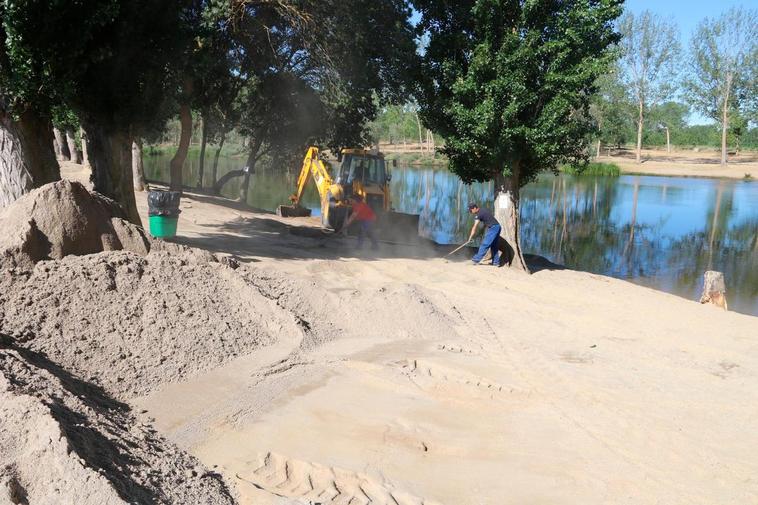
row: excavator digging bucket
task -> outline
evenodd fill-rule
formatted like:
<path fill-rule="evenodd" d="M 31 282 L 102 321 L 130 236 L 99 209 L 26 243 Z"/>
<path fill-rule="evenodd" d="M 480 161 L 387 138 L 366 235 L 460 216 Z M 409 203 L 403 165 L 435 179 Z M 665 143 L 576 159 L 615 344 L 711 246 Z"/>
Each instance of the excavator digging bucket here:
<path fill-rule="evenodd" d="M 281 217 L 311 217 L 311 210 L 307 208 L 297 205 L 279 205 L 276 210 L 276 214 Z"/>
<path fill-rule="evenodd" d="M 379 236 L 384 240 L 401 243 L 415 243 L 419 241 L 419 215 L 414 215 L 395 212 L 386 212 L 378 215 L 377 226 Z"/>

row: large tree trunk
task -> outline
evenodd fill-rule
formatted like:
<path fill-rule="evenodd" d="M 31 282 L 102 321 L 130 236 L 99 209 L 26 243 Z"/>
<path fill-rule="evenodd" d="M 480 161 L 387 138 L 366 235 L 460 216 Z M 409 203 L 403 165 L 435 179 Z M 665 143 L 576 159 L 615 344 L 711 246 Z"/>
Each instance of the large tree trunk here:
<path fill-rule="evenodd" d="M 191 111 L 189 103 L 181 104 L 180 111 L 180 118 L 181 132 L 178 149 L 175 155 L 170 162 L 170 190 L 182 192 L 183 182 L 182 169 L 187 156 L 192 130 L 192 120 Z"/>
<path fill-rule="evenodd" d="M 73 129 L 67 128 L 65 132 L 66 140 L 68 147 L 71 161 L 78 164 L 82 162 L 80 154 L 76 147 L 75 136 Z"/>
<path fill-rule="evenodd" d="M 424 151 L 424 146 L 422 136 L 422 129 L 418 112 L 416 112 L 415 115 L 417 122 L 418 131 L 419 137 L 419 147 L 420 151 Z"/>
<path fill-rule="evenodd" d="M 55 141 L 58 145 L 60 149 L 60 153 L 59 160 L 67 161 L 71 161 L 71 155 L 67 141 L 63 132 L 58 128 L 54 128 L 53 130 Z"/>
<path fill-rule="evenodd" d="M 203 187 L 204 169 L 205 153 L 207 141 L 207 122 L 204 116 L 202 118 L 202 125 L 201 144 L 199 158 L 199 164 L 197 186 L 199 189 Z"/>
<path fill-rule="evenodd" d="M 495 204 L 494 215 L 502 227 L 501 236 L 507 244 L 506 250 L 510 255 L 510 266 L 529 272 L 528 267 L 524 259 L 520 243 L 519 196 L 520 184 L 520 163 L 516 161 L 511 168 L 512 174 L 509 178 L 499 174 L 494 181 Z"/>
<path fill-rule="evenodd" d="M 601 142 L 598 138 L 596 146 L 596 159 L 600 157 L 601 153 Z"/>
<path fill-rule="evenodd" d="M 251 175 L 255 173 L 255 167 L 258 157 L 258 155 L 262 142 L 259 138 L 254 139 L 249 145 L 249 152 L 245 168 L 243 170 L 244 174 L 244 178 L 240 188 L 239 197 L 239 201 L 246 203 L 247 199 L 250 179 Z"/>
<path fill-rule="evenodd" d="M 132 169 L 134 190 L 141 192 L 145 190 L 145 183 L 144 168 L 142 156 L 142 142 L 141 138 L 135 138 L 132 142 L 131 150 L 132 156 Z"/>
<path fill-rule="evenodd" d="M 80 127 L 80 136 L 82 148 L 82 162 L 84 166 L 89 166 L 89 159 L 87 147 L 87 141 L 86 134 L 83 128 Z"/>
<path fill-rule="evenodd" d="M 129 133 L 124 131 L 109 131 L 94 124 L 84 124 L 89 142 L 89 156 L 92 169 L 92 179 L 94 190 L 113 199 L 122 206 L 129 220 L 134 224 L 141 225 L 141 221 L 136 204 L 132 172 L 132 162 L 131 139 Z"/>
<path fill-rule="evenodd" d="M 8 113 L 0 112 L 0 208 L 8 205 L 24 194 L 35 188 L 60 179 L 60 169 L 55 154 L 51 132 L 52 126 L 48 120 L 44 120 L 28 110 L 16 122 Z"/>
<path fill-rule="evenodd" d="M 668 127 L 665 128 L 666 132 L 666 137 L 667 149 L 667 153 L 671 154 L 670 137 L 670 131 Z"/>
<path fill-rule="evenodd" d="M 636 160 L 637 164 L 641 164 L 642 133 L 643 131 L 643 120 L 644 122 L 643 113 L 643 102 L 641 99 L 639 102 L 639 111 L 638 122 L 637 137 Z"/>
<path fill-rule="evenodd" d="M 217 180 L 217 170 L 219 158 L 225 141 L 226 134 L 222 133 L 220 141 L 215 154 L 212 168 L 211 187 L 215 187 Z"/>

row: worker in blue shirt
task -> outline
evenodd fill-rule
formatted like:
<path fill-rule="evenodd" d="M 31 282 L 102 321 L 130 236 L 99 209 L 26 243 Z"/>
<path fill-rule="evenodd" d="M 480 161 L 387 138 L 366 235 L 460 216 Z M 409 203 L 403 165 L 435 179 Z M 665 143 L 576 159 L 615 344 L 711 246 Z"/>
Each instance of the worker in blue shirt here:
<path fill-rule="evenodd" d="M 488 249 L 491 250 L 492 266 L 500 266 L 500 256 L 498 248 L 498 241 L 501 230 L 501 226 L 490 211 L 480 208 L 477 203 L 473 203 L 468 206 L 470 213 L 474 215 L 475 221 L 472 227 L 469 238 L 469 242 L 474 238 L 477 228 L 480 223 L 485 226 L 485 232 L 478 251 L 472 258 L 473 264 L 478 264 L 484 257 Z"/>

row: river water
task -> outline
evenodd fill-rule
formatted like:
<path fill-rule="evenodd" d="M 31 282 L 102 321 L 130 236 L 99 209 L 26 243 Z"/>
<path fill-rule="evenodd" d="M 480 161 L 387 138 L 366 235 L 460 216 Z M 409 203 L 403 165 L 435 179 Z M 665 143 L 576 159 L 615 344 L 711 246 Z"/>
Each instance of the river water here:
<path fill-rule="evenodd" d="M 620 278 L 696 300 L 701 292 L 703 273 L 707 270 L 723 271 L 726 278 L 729 309 L 758 316 L 758 182 L 714 179 L 623 175 L 619 177 L 574 176 L 546 174 L 521 190 L 522 248 L 527 253 L 538 254 L 567 267 Z M 465 240 L 472 223 L 466 207 L 470 201 L 492 207 L 492 183 L 466 185 L 445 169 L 422 167 L 397 167 L 392 170 L 392 203 L 397 211 L 420 215 L 420 234 L 442 244 L 460 243 Z M 297 172 L 261 169 L 252 178 L 247 202 L 252 206 L 269 211 L 286 202 L 294 189 Z M 168 156 L 145 156 L 145 168 L 147 179 L 168 181 Z M 303 204 L 319 213 L 318 196 L 311 182 L 303 197 Z M 184 171 L 185 184 L 197 179 L 197 157 L 189 156 Z M 239 168 L 243 161 L 236 158 L 220 158 L 219 177 L 228 171 Z M 226 185 L 222 193 L 230 198 L 238 195 L 240 178 Z"/>

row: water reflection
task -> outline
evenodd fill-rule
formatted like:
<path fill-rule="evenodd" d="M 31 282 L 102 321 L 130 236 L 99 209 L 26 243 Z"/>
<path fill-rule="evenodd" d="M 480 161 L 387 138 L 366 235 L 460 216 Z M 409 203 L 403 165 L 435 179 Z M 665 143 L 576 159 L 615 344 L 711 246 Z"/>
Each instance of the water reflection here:
<path fill-rule="evenodd" d="M 545 175 L 522 190 L 522 245 L 525 252 L 538 254 L 569 267 L 626 279 L 692 299 L 698 299 L 704 270 L 722 270 L 726 276 L 730 309 L 758 315 L 758 182 L 638 176 L 606 177 Z M 473 201 L 492 207 L 492 183 L 466 185 L 444 169 L 406 167 L 394 169 L 391 188 L 393 206 L 397 211 L 420 215 L 420 232 L 439 243 L 450 244 L 464 242 L 472 223 L 466 206 Z M 270 210 L 287 201 L 294 188 L 297 175 L 294 171 L 262 169 L 252 178 L 248 202 L 252 206 Z M 167 180 L 168 158 L 148 156 L 144 162 L 148 179 Z M 303 203 L 318 213 L 318 196 L 312 184 L 307 187 Z M 195 181 L 197 176 L 197 157 L 190 157 L 185 168 L 185 181 Z M 230 170 L 239 168 L 240 159 L 221 158 L 218 177 Z M 237 197 L 240 181 L 236 180 L 224 187 L 224 196 Z"/>

